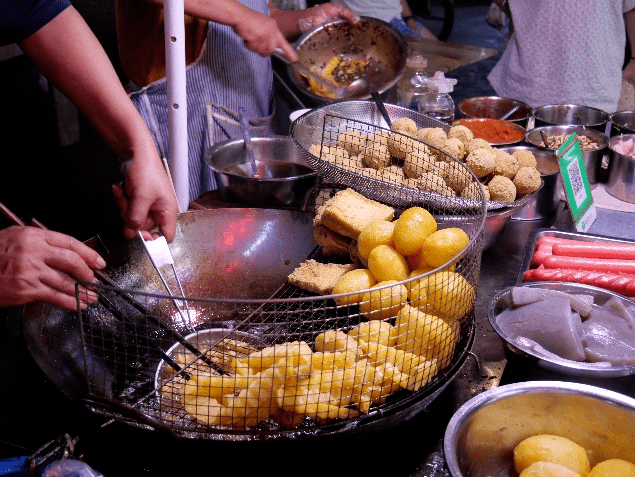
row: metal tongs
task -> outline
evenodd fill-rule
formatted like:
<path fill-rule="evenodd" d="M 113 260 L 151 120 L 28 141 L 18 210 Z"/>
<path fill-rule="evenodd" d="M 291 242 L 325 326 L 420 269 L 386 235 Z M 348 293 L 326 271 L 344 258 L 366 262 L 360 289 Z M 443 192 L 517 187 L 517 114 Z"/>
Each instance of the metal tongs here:
<path fill-rule="evenodd" d="M 185 306 L 186 312 L 180 307 L 179 302 L 171 291 L 161 271 L 161 267 L 167 265 L 171 265 L 174 276 L 180 292 L 181 297 L 185 296 L 180 280 L 175 267 L 173 258 L 170 251 L 165 237 L 161 235 L 157 239 L 145 241 L 140 230 L 138 232 L 139 237 L 151 261 L 172 301 L 183 320 L 183 324 L 189 331 L 193 332 L 194 330 L 191 324 L 191 316 L 187 300 L 183 299 L 181 300 Z"/>

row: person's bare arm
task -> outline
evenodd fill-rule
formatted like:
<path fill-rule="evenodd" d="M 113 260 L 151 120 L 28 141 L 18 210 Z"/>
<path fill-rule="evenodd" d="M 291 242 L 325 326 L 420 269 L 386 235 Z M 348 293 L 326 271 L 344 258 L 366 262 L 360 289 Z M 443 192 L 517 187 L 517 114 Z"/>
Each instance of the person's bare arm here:
<path fill-rule="evenodd" d="M 635 9 L 632 9 L 624 14 L 627 36 L 627 40 L 630 47 L 631 57 L 628 61 L 623 71 L 623 78 L 635 86 L 635 60 L 632 58 L 635 57 Z"/>
<path fill-rule="evenodd" d="M 70 6 L 38 31 L 21 42 L 20 46 L 44 75 L 78 107 L 122 161 L 127 161 L 126 190 L 130 205 L 125 212 L 125 237 L 134 238 L 137 229 L 148 230 L 158 225 L 167 240 L 172 241 L 175 233 L 178 205 L 167 175 L 162 165 L 152 137 L 144 121 L 128 97 L 107 55 L 97 39 L 76 9 Z"/>

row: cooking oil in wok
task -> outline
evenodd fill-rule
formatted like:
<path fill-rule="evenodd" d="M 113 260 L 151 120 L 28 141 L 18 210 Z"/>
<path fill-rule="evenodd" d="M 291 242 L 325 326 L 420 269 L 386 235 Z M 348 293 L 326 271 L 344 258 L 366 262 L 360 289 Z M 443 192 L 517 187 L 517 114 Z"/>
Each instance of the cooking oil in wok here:
<path fill-rule="evenodd" d="M 314 172 L 311 168 L 305 165 L 296 163 L 282 161 L 268 160 L 266 161 L 256 161 L 256 175 L 252 174 L 252 166 L 250 162 L 235 164 L 230 165 L 222 169 L 223 173 L 239 176 L 267 179 L 279 179 L 303 176 Z"/>

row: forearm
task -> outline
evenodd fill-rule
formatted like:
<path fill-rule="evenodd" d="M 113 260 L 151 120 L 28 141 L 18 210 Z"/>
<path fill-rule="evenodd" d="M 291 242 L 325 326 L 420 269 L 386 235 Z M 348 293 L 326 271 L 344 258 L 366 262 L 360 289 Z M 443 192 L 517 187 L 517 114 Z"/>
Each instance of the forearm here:
<path fill-rule="evenodd" d="M 69 7 L 40 30 L 23 41 L 20 46 L 31 58 L 42 74 L 46 77 L 79 108 L 121 160 L 128 160 L 137 152 L 154 146 L 153 141 L 141 117 L 130 101 L 107 55 L 90 29 L 81 16 L 73 7 Z"/>

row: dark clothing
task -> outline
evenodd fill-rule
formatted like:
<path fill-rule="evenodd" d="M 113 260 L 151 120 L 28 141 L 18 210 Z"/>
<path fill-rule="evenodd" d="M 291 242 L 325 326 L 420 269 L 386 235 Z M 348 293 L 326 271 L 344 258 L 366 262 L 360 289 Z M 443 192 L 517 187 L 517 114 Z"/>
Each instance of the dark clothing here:
<path fill-rule="evenodd" d="M 5 45 L 22 41 L 39 30 L 64 10 L 71 5 L 70 0 L 2 0 L 0 3 L 0 45 Z"/>

